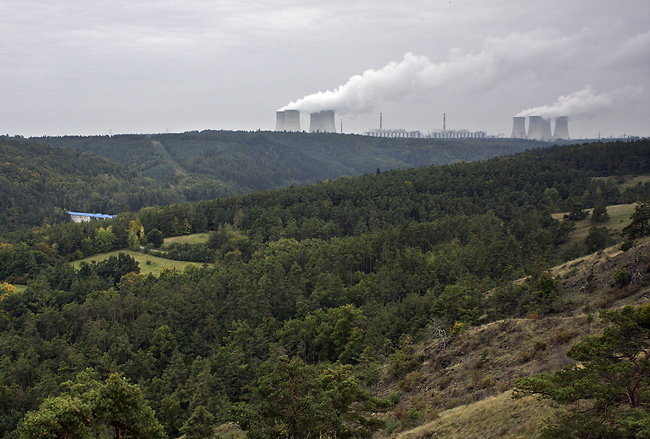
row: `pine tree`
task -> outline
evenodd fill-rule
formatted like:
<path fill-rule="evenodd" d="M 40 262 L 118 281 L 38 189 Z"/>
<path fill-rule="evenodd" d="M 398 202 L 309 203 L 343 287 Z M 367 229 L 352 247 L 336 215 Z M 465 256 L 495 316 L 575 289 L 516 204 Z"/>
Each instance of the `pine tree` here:
<path fill-rule="evenodd" d="M 577 362 L 554 373 L 543 373 L 518 381 L 515 395 L 537 394 L 568 406 L 568 414 L 559 416 L 558 422 L 542 430 L 541 438 L 633 438 L 650 437 L 650 326 L 650 303 L 635 308 L 628 306 L 621 310 L 601 311 L 601 318 L 614 324 L 607 328 L 602 336 L 590 336 L 575 344 L 566 354 Z"/>

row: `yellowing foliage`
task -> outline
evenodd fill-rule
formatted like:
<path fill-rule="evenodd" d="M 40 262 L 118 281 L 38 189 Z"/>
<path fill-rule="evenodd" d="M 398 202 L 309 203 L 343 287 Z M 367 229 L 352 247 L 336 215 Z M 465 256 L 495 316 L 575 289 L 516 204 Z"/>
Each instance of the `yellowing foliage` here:
<path fill-rule="evenodd" d="M 0 301 L 1 301 L 13 294 L 17 294 L 17 290 L 15 286 L 11 284 L 4 282 L 0 288 Z"/>

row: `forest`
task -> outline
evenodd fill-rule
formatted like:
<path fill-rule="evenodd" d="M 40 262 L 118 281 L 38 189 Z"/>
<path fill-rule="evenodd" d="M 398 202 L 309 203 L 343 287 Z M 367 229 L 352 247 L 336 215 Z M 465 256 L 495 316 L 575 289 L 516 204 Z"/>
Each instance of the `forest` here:
<path fill-rule="evenodd" d="M 552 146 L 482 161 L 385 171 L 381 169 L 356 177 L 342 177 L 313 184 L 200 201 L 133 208 L 106 222 L 48 224 L 4 233 L 0 242 L 0 403 L 0 438 L 37 437 L 50 419 L 72 419 L 56 437 L 64 437 L 66 427 L 90 434 L 119 424 L 107 421 L 108 388 L 130 395 L 142 422 L 126 421 L 118 427 L 139 437 L 206 437 L 215 426 L 234 421 L 251 438 L 294 437 L 369 437 L 385 427 L 385 419 L 374 416 L 395 406 L 400 396 L 373 391 L 377 384 L 402 379 L 414 367 L 411 346 L 441 329 L 448 333 L 510 317 L 554 314 L 570 306 L 555 295 L 555 283 L 546 270 L 556 264 L 606 247 L 610 233 L 596 218 L 585 242 L 568 243 L 575 226 L 572 216 L 609 205 L 640 202 L 627 234 L 630 240 L 648 234 L 650 184 L 623 185 L 630 177 L 650 174 L 650 140 Z M 142 275 L 137 262 L 125 254 L 73 267 L 72 262 L 97 253 L 123 249 L 149 251 L 160 246 L 162 238 L 208 231 L 206 243 L 171 246 L 165 257 L 202 262 L 181 272 L 166 270 L 160 276 Z M 514 288 L 509 282 L 527 276 L 530 280 Z M 553 219 L 553 212 L 570 212 L 565 220 Z"/>
<path fill-rule="evenodd" d="M 389 141 L 353 135 L 256 132 L 203 131 L 177 134 L 141 135 L 42 137 L 38 138 L 0 137 L 0 233 L 13 231 L 21 228 L 66 222 L 67 210 L 111 214 L 138 210 L 142 207 L 203 200 L 280 188 L 294 185 L 299 186 L 342 176 L 356 176 L 383 170 L 478 160 L 521 151 L 538 143 L 532 141 L 503 139 L 478 142 L 474 140 L 440 141 L 411 140 Z"/>

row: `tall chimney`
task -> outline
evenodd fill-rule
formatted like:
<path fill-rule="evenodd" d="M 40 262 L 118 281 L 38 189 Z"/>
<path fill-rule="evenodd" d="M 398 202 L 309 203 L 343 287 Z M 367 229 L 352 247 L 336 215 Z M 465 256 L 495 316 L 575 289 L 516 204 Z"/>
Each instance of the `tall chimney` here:
<path fill-rule="evenodd" d="M 321 113 L 319 112 L 313 112 L 315 113 L 310 113 L 310 127 L 309 131 L 313 133 L 322 131 L 321 124 Z"/>
<path fill-rule="evenodd" d="M 560 116 L 555 119 L 555 129 L 553 139 L 570 139 L 568 128 L 568 116 Z"/>
<path fill-rule="evenodd" d="M 275 131 L 284 131 L 285 129 L 285 112 L 283 111 L 276 111 L 276 126 Z"/>
<path fill-rule="evenodd" d="M 525 139 L 526 137 L 525 122 L 525 117 L 513 117 L 513 128 L 511 137 L 514 138 L 521 138 Z"/>
<path fill-rule="evenodd" d="M 291 132 L 301 132 L 300 119 L 300 110 L 285 110 L 285 130 Z"/>
<path fill-rule="evenodd" d="M 322 110 L 320 113 L 320 128 L 322 132 L 336 132 L 335 117 L 335 111 L 331 110 Z"/>

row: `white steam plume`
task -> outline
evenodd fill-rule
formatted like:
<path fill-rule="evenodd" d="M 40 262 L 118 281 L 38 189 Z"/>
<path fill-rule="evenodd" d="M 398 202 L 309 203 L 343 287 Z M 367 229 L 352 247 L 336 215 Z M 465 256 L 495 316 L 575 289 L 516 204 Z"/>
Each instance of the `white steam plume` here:
<path fill-rule="evenodd" d="M 322 91 L 304 97 L 287 105 L 279 110 L 297 109 L 303 111 L 313 112 L 325 109 L 333 109 L 340 113 L 364 113 L 372 111 L 378 102 L 395 100 L 398 96 L 404 96 L 412 93 L 414 89 L 421 89 L 425 84 L 424 72 L 432 67 L 432 63 L 425 57 L 406 53 L 402 62 L 391 62 L 379 70 L 366 70 L 363 74 L 353 76 L 344 84 L 333 90 Z"/>
<path fill-rule="evenodd" d="M 540 72 L 550 68 L 545 60 L 558 58 L 558 52 L 569 58 L 580 35 L 565 37 L 546 30 L 537 30 L 526 34 L 514 33 L 505 37 L 491 37 L 486 39 L 482 50 L 476 53 L 469 53 L 457 48 L 450 50 L 447 59 L 441 62 L 432 62 L 427 57 L 406 53 L 401 61 L 392 61 L 380 69 L 371 69 L 352 77 L 344 84 L 334 89 L 308 95 L 285 106 L 279 110 L 293 109 L 310 112 L 325 110 L 333 110 L 343 114 L 371 112 L 386 102 L 418 99 L 431 99 L 434 92 L 444 89 L 480 89 L 506 83 L 512 78 L 527 75 L 536 75 Z"/>
<path fill-rule="evenodd" d="M 566 95 L 560 96 L 554 104 L 535 107 L 525 110 L 515 115 L 520 117 L 525 116 L 541 116 L 545 118 L 555 118 L 561 116 L 571 116 L 572 118 L 587 117 L 591 117 L 600 111 L 611 106 L 613 102 L 611 97 L 606 94 L 598 94 L 593 90 L 591 86 L 586 86 L 582 89 Z"/>

